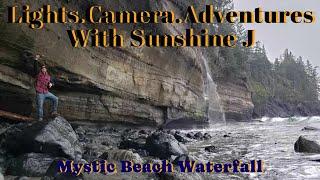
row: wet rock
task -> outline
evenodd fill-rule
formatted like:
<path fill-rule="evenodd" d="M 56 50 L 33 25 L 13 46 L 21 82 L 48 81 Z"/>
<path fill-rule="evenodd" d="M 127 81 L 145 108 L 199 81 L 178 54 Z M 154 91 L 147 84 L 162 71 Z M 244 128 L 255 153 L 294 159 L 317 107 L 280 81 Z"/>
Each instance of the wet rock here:
<path fill-rule="evenodd" d="M 304 131 L 319 131 L 320 129 L 316 127 L 308 126 L 305 127 L 301 130 Z"/>
<path fill-rule="evenodd" d="M 213 153 L 216 153 L 217 151 L 216 147 L 214 146 L 207 146 L 206 148 L 205 146 L 205 151 Z"/>
<path fill-rule="evenodd" d="M 203 139 L 208 140 L 212 138 L 212 137 L 209 133 L 205 133 L 203 137 Z"/>
<path fill-rule="evenodd" d="M 122 149 L 134 149 L 138 150 L 139 149 L 143 149 L 145 148 L 145 144 L 147 136 L 148 136 L 146 131 L 138 131 L 140 132 L 133 130 L 128 130 L 130 131 L 125 131 L 122 135 L 120 145 L 119 143 L 119 148 Z"/>
<path fill-rule="evenodd" d="M 104 152 L 104 149 L 100 148 L 102 147 L 97 146 L 94 144 L 87 144 L 84 148 L 83 158 L 89 161 L 93 161 L 95 159 Z"/>
<path fill-rule="evenodd" d="M 28 154 L 24 154 L 17 157 L 9 160 L 8 164 L 7 173 L 11 175 L 20 176 L 24 176 L 37 177 L 45 175 L 46 172 L 52 162 L 53 162 L 54 158 L 51 156 L 46 154 L 34 153 L 30 153 Z"/>
<path fill-rule="evenodd" d="M 197 132 L 194 136 L 195 139 L 199 140 L 203 138 L 203 136 L 202 132 Z"/>
<path fill-rule="evenodd" d="M 139 134 L 147 134 L 149 133 L 145 130 L 141 130 L 140 129 Z"/>
<path fill-rule="evenodd" d="M 177 132 L 176 131 L 172 129 L 170 130 L 168 130 L 167 133 L 173 135 Z"/>
<path fill-rule="evenodd" d="M 134 152 L 139 154 L 139 155 L 143 157 L 147 157 L 149 154 L 146 150 L 140 149 L 136 150 Z"/>
<path fill-rule="evenodd" d="M 180 142 L 184 143 L 189 142 L 184 136 L 183 134 L 179 133 L 176 132 L 174 135 L 175 139 L 179 141 Z"/>
<path fill-rule="evenodd" d="M 146 140 L 145 138 L 139 138 L 137 139 L 130 139 L 122 140 L 120 143 L 119 148 L 122 149 L 144 149 Z"/>
<path fill-rule="evenodd" d="M 180 156 L 178 155 L 188 154 L 187 148 L 182 144 L 177 141 L 174 136 L 171 135 L 163 132 L 158 131 L 152 134 L 147 138 L 146 143 L 146 149 L 150 154 L 151 156 L 155 156 L 160 158 L 163 159 L 168 159 L 173 155 Z"/>
<path fill-rule="evenodd" d="M 204 134 L 201 132 L 193 133 L 195 132 L 190 132 L 185 135 L 185 136 L 190 139 L 203 140 L 207 140 L 212 138 L 212 136 L 208 133 L 204 133 Z"/>
<path fill-rule="evenodd" d="M 298 140 L 295 142 L 294 147 L 295 151 L 297 152 L 314 153 L 320 153 L 320 143 L 319 136 L 300 136 Z"/>
<path fill-rule="evenodd" d="M 143 161 L 139 155 L 139 154 L 133 152 L 129 150 L 122 150 L 117 149 L 113 150 L 110 150 L 106 152 L 105 152 L 98 158 L 110 161 L 118 161 L 125 160 L 132 161 L 136 163 L 142 163 Z"/>
<path fill-rule="evenodd" d="M 192 157 L 188 155 L 182 154 L 184 155 L 181 155 L 175 158 L 175 159 L 172 163 L 176 165 L 177 165 L 179 161 L 192 161 L 196 160 Z"/>
<path fill-rule="evenodd" d="M 109 143 L 106 141 L 102 142 L 101 144 L 105 146 L 109 146 Z"/>
<path fill-rule="evenodd" d="M 189 132 L 189 134 L 188 132 L 186 136 L 189 138 L 194 138 L 194 133 L 193 132 Z"/>
<path fill-rule="evenodd" d="M 6 147 L 8 151 L 13 154 L 22 154 L 34 152 L 37 153 L 44 153 L 49 154 L 53 156 L 60 157 L 64 157 L 74 159 L 76 154 L 82 154 L 81 147 L 76 134 L 70 124 L 65 119 L 61 117 L 56 118 L 48 121 L 38 122 L 18 133 L 8 138 L 6 142 Z"/>
<path fill-rule="evenodd" d="M 80 126 L 76 128 L 75 131 L 78 135 L 80 134 L 85 135 L 86 134 L 86 130 L 81 126 Z"/>
<path fill-rule="evenodd" d="M 26 123 L 17 123 L 19 124 L 14 124 L 12 125 L 8 124 L 6 125 L 2 124 L 0 135 L 0 139 L 1 147 L 4 147 L 5 145 L 5 143 L 6 139 L 7 139 L 21 132 L 25 129 L 29 127 L 32 124 Z M 1 145 L 4 144 L 3 146 Z"/>

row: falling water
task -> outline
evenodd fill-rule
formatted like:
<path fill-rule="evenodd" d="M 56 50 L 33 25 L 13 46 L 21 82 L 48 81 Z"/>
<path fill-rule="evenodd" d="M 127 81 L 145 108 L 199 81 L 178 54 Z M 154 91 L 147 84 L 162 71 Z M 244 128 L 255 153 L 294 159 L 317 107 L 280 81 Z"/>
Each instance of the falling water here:
<path fill-rule="evenodd" d="M 205 84 L 204 96 L 207 106 L 207 117 L 210 123 L 210 124 L 217 123 L 224 123 L 226 122 L 225 118 L 225 114 L 222 107 L 220 97 L 217 91 L 217 86 L 213 80 L 210 73 L 211 72 L 206 58 L 202 55 L 203 62 L 205 73 Z"/>

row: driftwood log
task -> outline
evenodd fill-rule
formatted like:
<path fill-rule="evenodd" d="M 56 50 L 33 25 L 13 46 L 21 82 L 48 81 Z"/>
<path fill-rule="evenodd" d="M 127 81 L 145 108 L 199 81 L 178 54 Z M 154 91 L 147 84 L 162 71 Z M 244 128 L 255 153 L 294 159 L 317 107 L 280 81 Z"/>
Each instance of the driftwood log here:
<path fill-rule="evenodd" d="M 0 111 L 0 117 L 6 119 L 16 121 L 34 121 L 34 118 L 30 117 L 23 116 L 18 114 L 13 113 L 1 110 Z"/>

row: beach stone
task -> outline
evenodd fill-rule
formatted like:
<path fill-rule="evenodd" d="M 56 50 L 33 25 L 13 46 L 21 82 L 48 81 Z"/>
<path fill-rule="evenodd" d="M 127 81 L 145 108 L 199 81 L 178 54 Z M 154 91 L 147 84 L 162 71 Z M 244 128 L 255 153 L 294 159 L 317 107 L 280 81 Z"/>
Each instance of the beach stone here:
<path fill-rule="evenodd" d="M 188 154 L 187 148 L 181 143 L 177 141 L 173 135 L 158 131 L 159 132 L 155 132 L 148 137 L 146 141 L 146 149 L 150 154 L 151 156 L 155 156 L 160 158 L 163 159 L 170 159 L 171 155 L 175 155 L 177 156 L 185 154 Z"/>
<path fill-rule="evenodd" d="M 320 140 L 318 135 L 302 135 L 304 136 L 300 136 L 298 140 L 295 142 L 294 147 L 294 148 L 296 152 L 313 153 L 320 153 Z"/>

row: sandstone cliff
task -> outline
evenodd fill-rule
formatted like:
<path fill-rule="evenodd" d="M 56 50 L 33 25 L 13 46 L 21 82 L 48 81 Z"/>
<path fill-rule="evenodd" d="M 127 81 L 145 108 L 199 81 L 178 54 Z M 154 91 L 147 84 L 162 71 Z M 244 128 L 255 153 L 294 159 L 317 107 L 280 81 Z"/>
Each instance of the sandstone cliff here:
<path fill-rule="evenodd" d="M 207 74 L 203 64 L 204 58 L 210 58 L 202 55 L 202 51 L 213 51 L 209 50 L 188 48 L 177 49 L 167 48 L 82 48 L 78 49 L 71 47 L 66 31 L 70 27 L 59 24 L 47 24 L 43 30 L 31 30 L 26 25 L 6 24 L 6 9 L 2 8 L 3 19 L 0 24 L 0 109 L 31 116 L 35 111 L 35 92 L 33 85 L 32 67 L 33 63 L 32 56 L 38 53 L 43 55 L 42 60 L 47 64 L 52 75 L 57 78 L 56 85 L 52 91 L 59 97 L 59 111 L 67 120 L 83 120 L 105 122 L 124 122 L 142 125 L 160 125 L 177 120 L 187 120 L 199 123 L 205 121 L 207 117 L 207 104 L 203 96 Z M 238 85 L 233 82 L 222 82 L 219 90 L 227 114 L 240 114 L 239 118 L 246 114 L 252 108 L 248 89 L 244 86 Z M 125 9 L 138 11 L 145 9 L 171 9 L 177 12 L 196 2 L 190 1 L 177 2 L 171 1 L 135 2 L 131 0 L 117 2 L 105 1 L 95 1 L 97 3 L 114 10 Z M 185 29 L 185 25 L 162 25 L 149 25 L 143 28 L 149 28 L 160 33 L 170 32 L 172 34 L 178 33 Z M 55 7 L 63 5 L 70 8 L 84 9 L 90 4 L 86 0 L 80 3 L 70 2 L 45 1 Z M 131 25 L 117 25 L 119 31 L 127 35 L 135 27 Z M 27 2 L 35 7 L 43 6 L 39 1 L 32 0 Z M 1 2 L 1 7 L 11 6 L 14 2 Z M 105 29 L 109 27 L 105 25 L 98 25 L 94 28 Z M 202 6 L 210 1 L 195 4 Z M 222 113 L 218 107 L 215 111 Z M 14 3 L 26 2 L 19 0 Z"/>
<path fill-rule="evenodd" d="M 246 121 L 251 120 L 253 111 L 254 105 L 251 98 L 251 93 L 245 80 L 241 79 L 229 80 L 219 79 L 221 80 L 217 80 L 218 86 L 218 92 L 220 95 L 222 101 L 222 105 L 225 112 L 226 119 L 229 121 Z"/>

